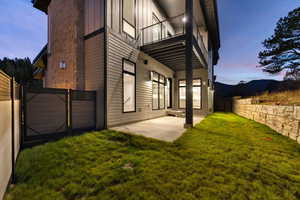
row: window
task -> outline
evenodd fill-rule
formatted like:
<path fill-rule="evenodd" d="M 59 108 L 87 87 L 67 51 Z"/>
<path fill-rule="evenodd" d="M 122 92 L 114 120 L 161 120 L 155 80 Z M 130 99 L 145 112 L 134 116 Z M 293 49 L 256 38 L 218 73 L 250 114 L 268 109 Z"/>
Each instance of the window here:
<path fill-rule="evenodd" d="M 166 81 L 165 77 L 155 72 L 151 72 L 153 73 L 152 80 L 152 88 L 153 92 L 152 103 L 152 109 L 154 110 L 165 109 L 165 87 Z"/>
<path fill-rule="evenodd" d="M 123 0 L 123 31 L 131 37 L 135 39 L 136 37 L 136 0 Z"/>
<path fill-rule="evenodd" d="M 201 88 L 202 84 L 201 79 L 194 79 L 193 82 L 193 108 L 196 109 L 201 109 L 202 105 L 201 95 L 202 91 Z M 179 108 L 185 108 L 186 106 L 186 81 L 184 80 L 180 80 L 179 83 Z"/>
<path fill-rule="evenodd" d="M 179 108 L 185 108 L 186 106 L 186 81 L 184 80 L 180 80 L 179 83 Z"/>
<path fill-rule="evenodd" d="M 166 97 L 167 108 L 171 108 L 172 106 L 172 79 L 168 78 L 167 80 L 166 93 L 165 97 Z"/>
<path fill-rule="evenodd" d="M 164 78 L 161 74 L 160 76 L 159 87 L 159 97 L 160 101 L 159 106 L 160 104 L 160 109 L 164 109 L 165 107 L 165 76 Z"/>
<path fill-rule="evenodd" d="M 154 110 L 158 110 L 159 108 L 159 103 L 158 99 L 159 95 L 159 86 L 158 82 L 153 81 L 152 90 L 153 88 L 153 94 L 152 109 Z"/>
<path fill-rule="evenodd" d="M 201 95 L 202 97 L 201 92 L 201 81 L 200 79 L 197 79 L 193 80 L 193 107 L 196 109 L 201 109 Z"/>
<path fill-rule="evenodd" d="M 135 112 L 136 110 L 136 68 L 135 64 L 127 60 L 123 59 L 123 112 Z"/>

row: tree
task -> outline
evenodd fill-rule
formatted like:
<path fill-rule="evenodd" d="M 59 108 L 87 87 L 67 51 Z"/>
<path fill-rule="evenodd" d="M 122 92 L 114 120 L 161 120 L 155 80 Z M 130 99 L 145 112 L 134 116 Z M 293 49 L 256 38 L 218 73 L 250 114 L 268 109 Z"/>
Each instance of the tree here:
<path fill-rule="evenodd" d="M 263 45 L 265 49 L 259 53 L 260 65 L 259 67 L 263 67 L 263 71 L 273 74 L 276 74 L 285 71 L 286 75 L 286 79 L 300 80 L 300 7 L 289 13 L 286 17 L 282 18 L 278 21 L 276 26 L 274 35 L 264 41 Z"/>
<path fill-rule="evenodd" d="M 33 66 L 29 58 L 21 59 L 16 58 L 14 59 L 4 58 L 1 60 L 0 58 L 0 69 L 4 71 L 5 73 L 11 77 L 15 77 L 15 79 L 18 83 L 23 84 L 25 84 L 32 81 L 33 77 Z"/>

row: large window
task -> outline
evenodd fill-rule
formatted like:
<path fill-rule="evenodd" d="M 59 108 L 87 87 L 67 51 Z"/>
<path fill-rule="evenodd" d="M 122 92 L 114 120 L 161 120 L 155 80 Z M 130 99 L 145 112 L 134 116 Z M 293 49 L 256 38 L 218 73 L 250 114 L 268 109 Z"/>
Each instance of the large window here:
<path fill-rule="evenodd" d="M 123 0 L 123 21 L 122 19 L 123 27 L 123 32 L 124 32 L 128 35 L 133 38 L 136 38 L 136 0 Z"/>
<path fill-rule="evenodd" d="M 165 109 L 165 85 L 166 81 L 165 77 L 155 72 L 152 72 L 152 87 L 153 91 L 152 104 L 152 109 L 154 110 Z"/>
<path fill-rule="evenodd" d="M 166 100 L 167 108 L 171 108 L 172 106 L 172 79 L 168 78 L 167 80 L 167 84 L 165 93 L 166 95 L 165 94 Z"/>
<path fill-rule="evenodd" d="M 202 93 L 201 88 L 201 79 L 194 79 L 193 82 L 193 108 L 196 109 L 201 109 L 202 105 L 201 94 Z M 179 108 L 185 108 L 186 106 L 186 81 L 184 80 L 180 80 L 179 83 Z"/>
<path fill-rule="evenodd" d="M 127 60 L 123 59 L 123 112 L 135 112 L 136 110 L 136 68 L 135 64 Z"/>

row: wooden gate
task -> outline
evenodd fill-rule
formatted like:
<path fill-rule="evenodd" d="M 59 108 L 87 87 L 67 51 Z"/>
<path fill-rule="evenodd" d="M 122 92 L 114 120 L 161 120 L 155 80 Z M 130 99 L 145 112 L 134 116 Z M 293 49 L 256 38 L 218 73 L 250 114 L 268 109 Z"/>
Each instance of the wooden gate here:
<path fill-rule="evenodd" d="M 46 138 L 60 137 L 66 135 L 68 132 L 68 90 L 62 89 L 30 89 L 24 88 L 23 96 L 24 110 L 23 108 L 24 116 L 24 137 L 25 143 L 28 141 L 45 139 Z"/>
<path fill-rule="evenodd" d="M 81 131 L 96 130 L 96 92 L 90 91 L 79 91 L 64 89 L 50 89 L 46 88 L 40 89 L 33 89 L 23 88 L 23 96 L 22 100 L 23 104 L 23 135 L 25 145 L 34 142 L 43 142 L 60 138 L 65 136 L 72 135 L 76 132 Z"/>

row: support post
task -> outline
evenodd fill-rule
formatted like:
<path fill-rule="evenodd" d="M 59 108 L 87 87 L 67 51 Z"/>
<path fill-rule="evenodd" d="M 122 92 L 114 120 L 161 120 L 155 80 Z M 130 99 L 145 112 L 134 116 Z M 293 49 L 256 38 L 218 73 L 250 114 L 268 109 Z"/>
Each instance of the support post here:
<path fill-rule="evenodd" d="M 192 59 L 193 43 L 192 45 L 193 37 L 193 0 L 186 0 L 186 20 L 185 33 L 186 37 L 185 40 L 186 44 L 185 55 L 186 75 L 186 117 L 185 128 L 189 128 L 193 127 L 193 70 Z"/>

